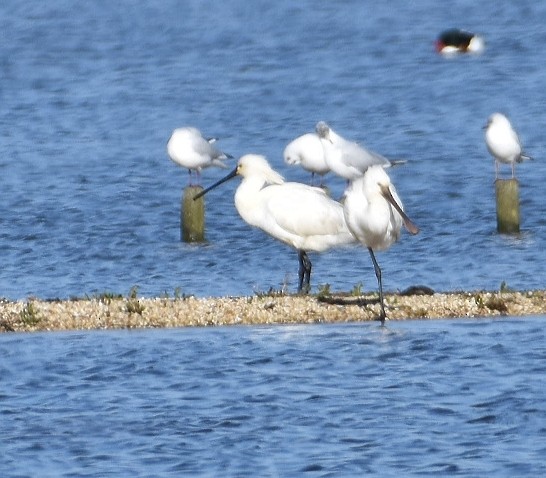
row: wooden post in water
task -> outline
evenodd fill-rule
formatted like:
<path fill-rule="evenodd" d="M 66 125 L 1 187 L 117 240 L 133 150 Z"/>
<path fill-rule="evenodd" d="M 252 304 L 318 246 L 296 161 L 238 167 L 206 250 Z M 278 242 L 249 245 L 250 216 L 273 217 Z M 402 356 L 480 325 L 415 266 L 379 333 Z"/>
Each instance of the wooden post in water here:
<path fill-rule="evenodd" d="M 498 232 L 508 234 L 520 232 L 519 190 L 519 184 L 516 178 L 511 179 L 497 179 L 495 182 L 497 215 L 497 228 Z"/>
<path fill-rule="evenodd" d="M 194 201 L 193 198 L 196 194 L 203 190 L 202 186 L 188 186 L 183 191 L 181 203 L 180 223 L 181 239 L 184 242 L 205 242 L 205 217 L 204 196 Z"/>

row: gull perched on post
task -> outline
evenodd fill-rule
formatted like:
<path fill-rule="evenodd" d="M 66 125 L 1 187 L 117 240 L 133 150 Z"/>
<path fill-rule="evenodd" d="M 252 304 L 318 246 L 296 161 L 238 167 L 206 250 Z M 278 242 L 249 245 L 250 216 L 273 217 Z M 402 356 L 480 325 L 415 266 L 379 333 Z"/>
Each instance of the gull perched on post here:
<path fill-rule="evenodd" d="M 498 180 L 499 167 L 499 163 L 511 164 L 512 172 L 512 179 L 515 179 L 515 162 L 520 163 L 525 160 L 533 160 L 530 156 L 525 155 L 523 151 L 520 139 L 506 116 L 500 113 L 493 113 L 489 118 L 485 128 L 485 139 L 488 150 L 495 160 L 495 176 Z"/>
<path fill-rule="evenodd" d="M 197 128 L 193 127 L 182 127 L 174 130 L 167 144 L 167 153 L 172 161 L 181 166 L 188 169 L 191 183 L 191 174 L 192 170 L 196 171 L 198 179 L 202 169 L 212 166 L 227 168 L 223 161 L 231 157 L 218 149 L 212 144 L 216 142 L 216 138 L 205 139 Z"/>

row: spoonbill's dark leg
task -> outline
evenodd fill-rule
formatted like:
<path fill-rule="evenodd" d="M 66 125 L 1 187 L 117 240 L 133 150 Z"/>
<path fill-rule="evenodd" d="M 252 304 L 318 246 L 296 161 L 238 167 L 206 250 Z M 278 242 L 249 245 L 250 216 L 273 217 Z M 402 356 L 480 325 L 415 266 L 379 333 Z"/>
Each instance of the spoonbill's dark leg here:
<path fill-rule="evenodd" d="M 305 251 L 299 249 L 298 253 L 299 265 L 299 279 L 298 292 L 307 294 L 310 290 L 310 278 L 312 265 Z"/>
<path fill-rule="evenodd" d="M 375 257 L 373 250 L 370 248 L 368 248 L 374 267 L 376 277 L 378 281 L 379 289 L 380 302 L 381 312 L 379 319 L 381 320 L 382 324 L 384 324 L 386 317 L 383 294 L 381 270 Z"/>

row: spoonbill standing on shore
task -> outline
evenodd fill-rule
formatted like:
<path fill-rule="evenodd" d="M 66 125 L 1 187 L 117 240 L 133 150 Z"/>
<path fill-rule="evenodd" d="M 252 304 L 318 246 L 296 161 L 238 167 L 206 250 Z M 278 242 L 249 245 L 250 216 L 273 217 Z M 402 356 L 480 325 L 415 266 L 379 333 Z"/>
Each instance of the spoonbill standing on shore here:
<path fill-rule="evenodd" d="M 205 139 L 197 128 L 193 127 L 182 127 L 174 130 L 167 144 L 167 152 L 171 160 L 181 166 L 188 169 L 191 183 L 191 172 L 195 169 L 198 179 L 202 169 L 212 166 L 227 168 L 223 161 L 231 157 L 212 146 L 216 142 L 215 138 L 209 139 Z"/>
<path fill-rule="evenodd" d="M 406 161 L 391 161 L 379 154 L 368 150 L 359 144 L 355 142 L 347 140 L 332 130 L 326 122 L 320 121 L 315 128 L 317 134 L 321 140 L 324 152 L 324 156 L 326 163 L 332 172 L 348 180 L 352 180 L 361 176 L 366 172 L 367 168 L 373 165 L 380 165 L 384 167 L 389 167 L 396 164 L 404 163 Z"/>
<path fill-rule="evenodd" d="M 284 150 L 283 155 L 285 163 L 291 165 L 299 165 L 305 170 L 311 173 L 313 179 L 315 174 L 321 175 L 321 183 L 324 175 L 331 170 L 326 163 L 324 156 L 324 150 L 320 139 L 316 133 L 308 133 L 296 138 L 287 145 Z"/>
<path fill-rule="evenodd" d="M 506 116 L 500 113 L 493 113 L 489 118 L 485 128 L 485 139 L 488 150 L 495 160 L 495 167 L 496 179 L 498 179 L 499 163 L 511 164 L 512 170 L 512 179 L 515 179 L 515 162 L 521 163 L 524 160 L 531 160 L 532 158 L 523 153 L 522 146 L 519 137 Z"/>
<path fill-rule="evenodd" d="M 345 221 L 342 204 L 330 198 L 322 189 L 294 182 L 285 182 L 282 176 L 273 170 L 264 156 L 252 154 L 247 154 L 240 158 L 235 169 L 225 177 L 202 191 L 193 198 L 196 199 L 221 184 L 238 175 L 243 178 L 235 193 L 234 201 L 236 209 L 244 221 L 297 250 L 299 262 L 299 273 L 298 292 L 309 292 L 310 288 L 311 263 L 306 251 L 322 252 L 334 247 L 356 242 Z"/>
<path fill-rule="evenodd" d="M 419 230 L 404 212 L 402 203 L 389 177 L 382 167 L 377 164 L 369 167 L 363 176 L 352 181 L 345 192 L 344 211 L 347 226 L 357 240 L 368 248 L 374 267 L 375 274 L 378 281 L 381 311 L 379 319 L 384 323 L 386 317 L 383 294 L 381 271 L 373 252 L 387 249 L 400 238 L 402 223 L 411 234 L 417 234 Z"/>

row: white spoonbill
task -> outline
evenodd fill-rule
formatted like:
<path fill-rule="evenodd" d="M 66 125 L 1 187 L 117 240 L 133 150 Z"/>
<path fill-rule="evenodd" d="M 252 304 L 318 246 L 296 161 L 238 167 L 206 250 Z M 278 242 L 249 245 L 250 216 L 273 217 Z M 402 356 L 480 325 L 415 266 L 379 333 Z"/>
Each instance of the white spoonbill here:
<path fill-rule="evenodd" d="M 238 175 L 242 176 L 243 180 L 236 190 L 234 200 L 236 209 L 244 221 L 297 250 L 299 261 L 299 275 L 298 292 L 308 292 L 310 288 L 311 262 L 307 255 L 307 251 L 322 252 L 330 248 L 356 242 L 346 225 L 342 205 L 330 198 L 322 189 L 294 182 L 285 182 L 282 176 L 273 170 L 264 156 L 252 154 L 247 154 L 240 158 L 235 169 L 225 177 L 199 193 L 193 198 L 196 199 L 226 181 Z"/>
<path fill-rule="evenodd" d="M 485 139 L 488 150 L 495 160 L 495 167 L 496 179 L 498 179 L 499 163 L 511 164 L 512 170 L 512 179 L 515 179 L 515 163 L 532 158 L 524 154 L 520 140 L 507 117 L 500 113 L 493 113 L 489 118 L 485 128 Z"/>
<path fill-rule="evenodd" d="M 348 180 L 353 180 L 363 175 L 369 166 L 376 165 L 380 165 L 386 168 L 406 161 L 391 161 L 381 155 L 366 149 L 359 144 L 345 139 L 332 130 L 326 122 L 320 121 L 315 128 L 323 146 L 325 161 L 332 172 Z"/>
<path fill-rule="evenodd" d="M 222 161 L 230 157 L 213 146 L 216 139 L 205 139 L 197 128 L 193 127 L 182 127 L 174 130 L 167 144 L 167 152 L 171 160 L 181 166 L 189 170 L 191 184 L 191 172 L 195 169 L 198 179 L 202 169 L 213 166 L 228 168 Z"/>
<path fill-rule="evenodd" d="M 373 264 L 379 287 L 380 304 L 381 308 L 380 319 L 383 323 L 386 317 L 383 296 L 381 270 L 375 257 L 374 251 L 387 249 L 399 239 L 402 223 L 411 234 L 416 234 L 420 231 L 411 221 L 405 213 L 399 197 L 387 174 L 381 166 L 375 165 L 369 167 L 364 176 L 352 181 L 345 192 L 344 213 L 348 228 L 359 242 L 368 248 Z"/>
<path fill-rule="evenodd" d="M 294 139 L 285 147 L 283 155 L 285 163 L 291 165 L 299 165 L 305 170 L 311 173 L 313 179 L 315 174 L 321 175 L 321 183 L 324 175 L 331 170 L 326 163 L 324 156 L 324 150 L 320 139 L 316 133 L 308 133 Z"/>

